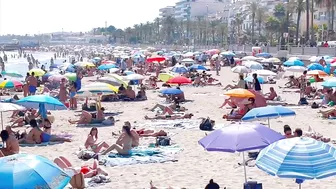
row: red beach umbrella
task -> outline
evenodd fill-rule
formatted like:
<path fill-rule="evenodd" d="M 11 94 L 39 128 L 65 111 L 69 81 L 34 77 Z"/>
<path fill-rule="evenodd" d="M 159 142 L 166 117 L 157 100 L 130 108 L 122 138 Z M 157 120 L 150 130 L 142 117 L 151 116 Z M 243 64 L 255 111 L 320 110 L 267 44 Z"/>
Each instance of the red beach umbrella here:
<path fill-rule="evenodd" d="M 177 77 L 172 78 L 167 81 L 167 83 L 172 84 L 189 84 L 193 82 L 189 79 L 185 77 L 181 76 L 177 76 Z"/>
<path fill-rule="evenodd" d="M 156 56 L 158 57 L 153 57 L 147 58 L 147 60 L 145 61 L 150 62 L 161 62 L 166 60 L 166 58 L 161 56 Z"/>

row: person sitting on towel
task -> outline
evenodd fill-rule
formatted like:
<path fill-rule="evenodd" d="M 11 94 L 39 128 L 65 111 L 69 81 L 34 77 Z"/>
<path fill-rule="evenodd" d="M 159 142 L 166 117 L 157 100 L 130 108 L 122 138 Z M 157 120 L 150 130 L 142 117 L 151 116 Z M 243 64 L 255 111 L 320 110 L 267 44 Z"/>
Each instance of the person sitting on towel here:
<path fill-rule="evenodd" d="M 272 87 L 270 87 L 270 92 L 265 94 L 266 101 L 267 100 L 273 100 L 278 96 L 274 88 Z"/>
<path fill-rule="evenodd" d="M 121 145 L 116 143 L 111 145 L 107 150 L 102 153 L 102 155 L 106 155 L 107 154 L 113 150 L 116 150 L 119 154 L 124 155 L 129 155 L 131 154 L 132 146 L 132 141 L 134 138 L 133 133 L 132 135 L 131 128 L 129 127 L 124 125 L 122 129 L 122 133 L 124 134 L 121 143 Z"/>

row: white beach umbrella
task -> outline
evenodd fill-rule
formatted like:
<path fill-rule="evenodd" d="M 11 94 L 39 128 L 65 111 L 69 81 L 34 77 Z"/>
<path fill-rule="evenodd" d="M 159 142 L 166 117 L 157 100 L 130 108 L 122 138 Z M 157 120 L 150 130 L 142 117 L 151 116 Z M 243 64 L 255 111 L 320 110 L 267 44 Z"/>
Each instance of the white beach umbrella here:
<path fill-rule="evenodd" d="M 243 61 L 242 64 L 247 67 L 254 70 L 259 70 L 263 69 L 263 66 L 259 63 L 255 61 Z"/>
<path fill-rule="evenodd" d="M 15 104 L 11 103 L 0 102 L 0 113 L 1 117 L 2 131 L 3 129 L 3 114 L 2 114 L 3 112 L 14 111 L 21 110 L 25 110 L 25 107 Z"/>
<path fill-rule="evenodd" d="M 248 73 L 252 71 L 248 68 L 244 66 L 237 66 L 235 67 L 234 67 L 230 70 L 234 73 L 240 73 L 238 74 Z"/>
<path fill-rule="evenodd" d="M 142 80 L 146 78 L 142 75 L 138 74 L 129 74 L 131 75 L 127 75 L 126 78 L 126 79 L 131 81 Z"/>
<path fill-rule="evenodd" d="M 262 63 L 280 63 L 281 61 L 277 58 L 273 58 L 275 57 L 261 60 Z"/>
<path fill-rule="evenodd" d="M 309 61 L 312 62 L 318 62 L 320 59 L 320 57 L 315 56 L 311 56 L 313 57 L 309 58 Z"/>
<path fill-rule="evenodd" d="M 111 72 L 109 73 L 114 73 L 119 71 L 119 69 L 117 68 L 112 68 L 108 70 Z"/>
<path fill-rule="evenodd" d="M 292 67 L 288 67 L 286 70 L 286 71 L 293 72 L 302 72 L 306 70 L 307 70 L 307 68 L 302 66 L 290 66 Z"/>
<path fill-rule="evenodd" d="M 258 70 L 256 71 L 255 71 L 251 74 L 255 73 L 259 76 L 266 76 L 264 77 L 272 76 L 276 76 L 277 74 L 269 70 Z"/>
<path fill-rule="evenodd" d="M 288 61 L 291 60 L 302 60 L 298 57 L 290 57 L 288 60 Z"/>
<path fill-rule="evenodd" d="M 240 60 L 247 61 L 254 61 L 258 59 L 257 57 L 251 56 L 246 56 L 244 57 Z"/>

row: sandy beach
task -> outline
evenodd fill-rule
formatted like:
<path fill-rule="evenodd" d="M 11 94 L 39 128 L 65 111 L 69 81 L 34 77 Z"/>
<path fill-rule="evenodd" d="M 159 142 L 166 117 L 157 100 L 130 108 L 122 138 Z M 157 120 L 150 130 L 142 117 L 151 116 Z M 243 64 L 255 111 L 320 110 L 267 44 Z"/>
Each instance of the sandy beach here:
<path fill-rule="evenodd" d="M 176 134 L 172 137 L 172 142 L 177 144 L 184 150 L 177 155 L 178 162 L 172 162 L 153 164 L 144 164 L 113 167 L 104 167 L 108 172 L 111 179 L 111 182 L 96 188 L 136 189 L 145 188 L 149 188 L 150 181 L 153 181 L 154 185 L 159 188 L 167 188 L 170 186 L 174 188 L 189 188 L 193 189 L 204 188 L 211 178 L 215 180 L 222 188 L 233 189 L 238 189 L 243 187 L 244 179 L 243 167 L 238 165 L 242 160 L 242 154 L 236 153 L 207 152 L 198 144 L 198 140 L 205 136 L 205 132 L 198 129 L 198 124 L 192 129 L 188 129 L 174 128 L 170 129 L 164 128 L 167 132 Z M 58 134 L 65 133 L 73 135 L 72 142 L 49 146 L 37 147 L 22 147 L 21 152 L 42 155 L 52 160 L 61 155 L 67 158 L 77 167 L 88 164 L 92 161 L 82 161 L 74 154 L 84 143 L 89 132 L 90 128 L 81 128 L 69 124 L 67 120 L 70 118 L 74 119 L 78 112 L 66 110 L 67 111 L 52 111 L 56 118 L 56 120 L 53 125 L 53 133 Z M 115 126 L 98 128 L 99 136 L 99 140 L 107 142 L 109 144 L 113 144 L 116 139 L 111 133 L 120 131 L 124 121 L 129 121 L 135 126 L 141 128 L 145 115 L 154 115 L 154 113 L 147 110 L 146 108 L 150 108 L 163 99 L 158 97 L 158 92 L 151 91 L 147 91 L 148 100 L 139 102 L 115 102 L 103 103 L 103 105 L 108 111 L 115 112 L 124 112 L 114 118 L 120 120 Z M 182 87 L 181 88 L 185 93 L 186 99 L 194 101 L 183 104 L 190 112 L 195 114 L 194 119 L 208 116 L 215 121 L 218 126 L 231 124 L 222 119 L 222 115 L 230 110 L 228 109 L 218 109 L 223 102 L 224 97 L 222 87 L 211 86 L 205 87 Z M 310 125 L 317 131 L 332 139 L 336 138 L 336 132 L 333 130 L 334 120 L 324 120 L 318 116 L 316 109 L 311 109 L 310 106 L 290 107 L 296 111 L 296 117 L 281 118 L 275 120 L 271 120 L 271 127 L 282 134 L 283 130 L 283 125 L 288 124 L 293 128 L 291 129 L 300 128 L 306 131 Z M 289 188 L 298 188 L 293 179 L 282 179 L 268 175 L 255 166 L 253 167 L 247 167 L 247 175 L 250 180 L 261 182 L 264 188 L 280 189 Z M 277 87 L 285 84 L 285 80 L 281 79 L 276 85 L 263 84 L 263 91 L 268 92 L 270 86 L 275 87 L 279 95 L 289 103 L 297 103 L 299 98 L 299 93 L 284 93 Z M 316 188 L 331 189 L 335 188 L 335 180 L 331 177 L 326 179 L 320 180 L 305 181 L 302 188 Z M 238 74 L 232 73 L 229 67 L 224 67 L 216 78 L 220 80 L 224 86 L 237 78 Z M 4 122 L 8 123 L 10 114 L 6 113 Z M 84 86 L 91 78 L 87 77 L 83 79 Z M 158 130 L 162 128 L 158 127 L 151 129 Z M 18 128 L 18 130 L 23 130 L 23 128 Z M 214 72 L 210 72 L 214 76 Z"/>

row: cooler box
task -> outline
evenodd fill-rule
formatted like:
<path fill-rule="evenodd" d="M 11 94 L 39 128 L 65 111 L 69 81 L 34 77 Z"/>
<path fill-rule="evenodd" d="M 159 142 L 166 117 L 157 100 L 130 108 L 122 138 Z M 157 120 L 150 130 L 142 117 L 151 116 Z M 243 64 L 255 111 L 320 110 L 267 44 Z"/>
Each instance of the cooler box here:
<path fill-rule="evenodd" d="M 249 181 L 246 183 L 244 183 L 244 189 L 262 189 L 262 183 L 257 183 L 257 181 Z"/>

